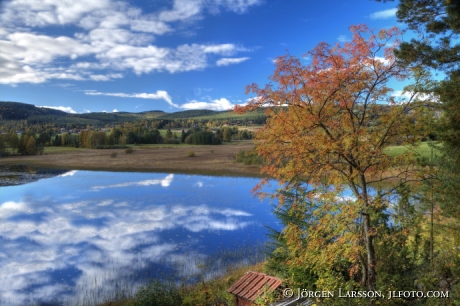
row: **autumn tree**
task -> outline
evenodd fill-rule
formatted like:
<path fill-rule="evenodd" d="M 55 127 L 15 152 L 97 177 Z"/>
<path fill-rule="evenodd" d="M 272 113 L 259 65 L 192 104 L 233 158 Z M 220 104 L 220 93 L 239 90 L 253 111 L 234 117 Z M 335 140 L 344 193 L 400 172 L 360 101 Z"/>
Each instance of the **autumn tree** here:
<path fill-rule="evenodd" d="M 224 127 L 222 131 L 222 140 L 225 142 L 230 142 L 231 140 L 232 133 L 231 132 L 230 128 L 226 127 Z"/>
<path fill-rule="evenodd" d="M 36 141 L 34 137 L 32 136 L 31 135 L 28 139 L 26 146 L 26 153 L 29 155 L 33 155 L 37 154 Z"/>
<path fill-rule="evenodd" d="M 341 204 L 320 206 L 318 213 L 324 214 L 322 223 L 316 225 L 322 227 L 326 224 L 331 228 L 324 228 L 325 232 L 310 240 L 327 238 L 327 244 L 342 243 L 342 253 L 336 255 L 346 257 L 351 265 L 348 269 L 351 275 L 360 275 L 361 284 L 369 290 L 376 290 L 376 271 L 377 261 L 374 242 L 379 233 L 377 215 L 382 213 L 389 204 L 388 197 L 394 188 L 378 196 L 372 193 L 371 184 L 390 180 L 395 185 L 403 185 L 414 176 L 415 167 L 406 155 L 393 158 L 385 154 L 384 150 L 388 145 L 397 143 L 416 144 L 423 132 L 423 118 L 418 117 L 418 110 L 423 109 L 423 103 L 417 102 L 417 85 L 413 86 L 409 98 L 400 104 L 392 95 L 392 90 L 387 84 L 390 79 L 403 80 L 411 76 L 411 71 L 405 66 L 399 65 L 395 60 L 393 49 L 399 42 L 399 30 L 393 28 L 376 33 L 365 26 L 351 26 L 353 41 L 332 46 L 322 42 L 305 55 L 312 58 L 312 64 L 303 67 L 299 59 L 289 55 L 278 57 L 276 61 L 276 70 L 270 78 L 272 82 L 262 88 L 255 84 L 247 86 L 247 93 L 253 93 L 257 96 L 244 107 L 237 107 L 235 111 L 244 112 L 264 107 L 269 118 L 265 126 L 256 133 L 256 151 L 268 161 L 262 170 L 285 184 L 286 191 L 305 179 L 312 184 L 324 184 L 326 191 L 321 195 L 327 203 L 334 203 L 334 196 L 326 195 L 333 185 L 334 193 L 341 192 L 345 183 L 351 190 L 355 199 L 351 202 L 347 200 Z M 342 212 L 345 222 L 334 232 L 327 231 L 337 226 L 336 213 Z M 292 240 L 290 244 L 293 251 L 302 250 L 302 244 Z M 308 256 L 300 256 L 292 262 L 302 266 Z M 290 237 L 296 237 L 309 234 L 304 231 Z M 329 260 L 336 260 L 331 253 Z M 284 197 L 280 194 L 281 203 Z"/>

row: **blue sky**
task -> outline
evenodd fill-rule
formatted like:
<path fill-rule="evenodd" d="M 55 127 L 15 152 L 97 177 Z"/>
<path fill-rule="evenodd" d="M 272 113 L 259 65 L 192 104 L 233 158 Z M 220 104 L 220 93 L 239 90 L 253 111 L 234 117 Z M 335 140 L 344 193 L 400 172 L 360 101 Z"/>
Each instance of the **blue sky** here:
<path fill-rule="evenodd" d="M 0 55 L 0 100 L 21 102 L 57 108 L 73 113 L 126 111 L 131 112 L 158 110 L 173 112 L 191 109 L 225 110 L 244 102 L 250 97 L 244 94 L 246 85 L 253 83 L 264 85 L 274 70 L 273 58 L 288 53 L 299 57 L 322 41 L 332 44 L 350 39 L 349 26 L 364 23 L 375 29 L 397 26 L 395 2 L 381 3 L 369 0 L 340 1 L 336 0 L 147 0 L 120 1 L 104 0 L 9 0 L 1 2 Z M 394 83 L 394 90 L 403 90 L 403 84 Z M 308 65 L 309 59 L 304 57 L 303 62 Z"/>

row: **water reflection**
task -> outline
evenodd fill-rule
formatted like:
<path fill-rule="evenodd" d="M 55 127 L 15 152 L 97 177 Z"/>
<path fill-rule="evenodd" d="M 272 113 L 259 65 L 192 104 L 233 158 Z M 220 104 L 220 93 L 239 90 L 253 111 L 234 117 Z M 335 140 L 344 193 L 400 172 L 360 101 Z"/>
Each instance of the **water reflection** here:
<path fill-rule="evenodd" d="M 276 226 L 268 204 L 253 198 L 249 191 L 259 180 L 248 178 L 231 178 L 166 174 L 72 171 L 59 176 L 20 186 L 4 187 L 0 190 L 0 304 L 5 305 L 23 305 L 36 301 L 76 301 L 76 291 L 88 289 L 88 285 L 97 280 L 98 284 L 92 284 L 100 290 L 112 291 L 121 279 L 134 290 L 140 280 L 137 275 L 148 266 L 191 261 L 202 258 L 219 248 L 232 247 L 249 244 L 265 239 L 263 225 Z M 184 273 L 183 269 L 178 269 L 177 273 Z"/>

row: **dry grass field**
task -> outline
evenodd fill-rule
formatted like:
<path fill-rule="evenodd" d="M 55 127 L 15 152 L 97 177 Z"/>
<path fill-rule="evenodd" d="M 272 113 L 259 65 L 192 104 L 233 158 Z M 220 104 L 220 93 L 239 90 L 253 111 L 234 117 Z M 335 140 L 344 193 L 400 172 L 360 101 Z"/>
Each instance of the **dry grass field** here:
<path fill-rule="evenodd" d="M 249 166 L 233 161 L 233 155 L 241 150 L 251 150 L 254 146 L 253 141 L 248 141 L 237 141 L 226 144 L 213 146 L 205 145 L 156 145 L 134 146 L 132 154 L 127 154 L 124 149 L 85 149 L 50 147 L 46 147 L 44 155 L 5 157 L 0 161 L 4 164 L 13 164 L 49 168 L 54 168 L 86 170 L 153 172 L 193 173 L 223 175 L 234 175 L 259 176 L 259 167 Z M 194 156 L 188 157 L 190 151 L 194 151 Z"/>

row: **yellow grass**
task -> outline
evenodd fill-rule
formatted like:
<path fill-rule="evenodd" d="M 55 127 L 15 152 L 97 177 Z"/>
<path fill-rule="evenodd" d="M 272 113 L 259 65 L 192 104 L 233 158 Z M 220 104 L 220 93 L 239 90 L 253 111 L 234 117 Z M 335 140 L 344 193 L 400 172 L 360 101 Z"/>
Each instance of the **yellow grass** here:
<path fill-rule="evenodd" d="M 207 145 L 152 145 L 132 146 L 134 153 L 126 154 L 124 149 L 90 149 L 63 147 L 46 147 L 44 155 L 24 156 L 14 156 L 2 158 L 2 164 L 18 164 L 39 167 L 85 170 L 129 171 L 152 172 L 191 173 L 227 175 L 260 176 L 258 167 L 245 165 L 233 162 L 233 155 L 241 150 L 251 150 L 254 146 L 253 141 L 236 141 L 228 144 L 211 146 Z M 186 156 L 186 151 L 194 151 L 196 156 L 192 158 Z M 117 153 L 116 157 L 110 158 L 113 152 Z"/>

